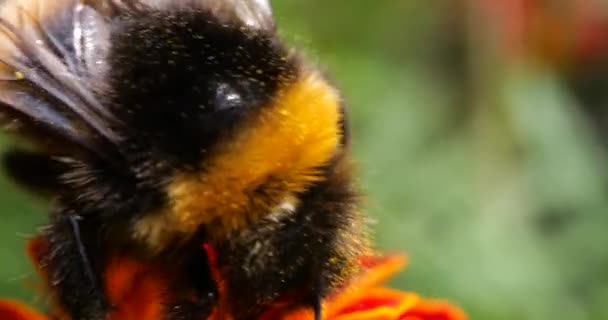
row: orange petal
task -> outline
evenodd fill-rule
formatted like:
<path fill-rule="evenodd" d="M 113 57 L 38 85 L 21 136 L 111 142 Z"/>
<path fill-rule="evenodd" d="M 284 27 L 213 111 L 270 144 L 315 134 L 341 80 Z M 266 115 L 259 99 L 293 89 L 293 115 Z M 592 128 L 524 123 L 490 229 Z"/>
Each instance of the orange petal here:
<path fill-rule="evenodd" d="M 376 286 L 385 281 L 405 266 L 407 262 L 406 256 L 402 255 L 388 255 L 381 257 L 367 257 L 361 258 L 361 263 L 366 270 L 347 287 L 334 297 L 330 297 L 331 302 L 327 306 L 327 313 L 332 314 L 350 304 L 353 298 L 368 288 Z"/>
<path fill-rule="evenodd" d="M 408 260 L 406 255 L 392 254 L 394 255 L 376 256 L 368 256 L 360 258 L 360 262 L 364 269 L 363 273 L 353 281 L 349 287 L 356 289 L 361 289 L 377 285 L 386 281 L 394 274 L 402 269 L 407 265 Z"/>
<path fill-rule="evenodd" d="M 0 319 L 5 320 L 48 320 L 48 318 L 44 315 L 31 308 L 23 303 L 12 300 L 0 300 Z"/>
<path fill-rule="evenodd" d="M 336 310 L 334 314 L 328 313 L 329 319 L 336 320 L 398 320 L 400 316 L 416 305 L 419 301 L 417 294 L 403 292 L 395 290 L 383 288 L 370 288 L 351 296 L 351 303 L 341 309 Z"/>
<path fill-rule="evenodd" d="M 378 288 L 372 288 L 379 283 L 383 282 L 406 265 L 408 259 L 403 255 L 389 255 L 385 256 L 369 256 L 360 258 L 360 262 L 363 269 L 360 275 L 353 280 L 348 286 L 335 295 L 328 298 L 325 304 L 323 313 L 326 319 L 340 319 L 346 315 L 343 311 L 350 307 L 357 306 L 357 301 L 361 302 L 360 307 L 366 304 L 369 310 L 363 312 L 363 316 L 378 316 L 383 317 L 387 315 L 392 315 L 395 311 L 398 317 L 400 311 L 407 306 L 413 304 L 413 299 L 417 296 L 393 290 Z M 309 320 L 314 318 L 311 310 L 299 310 L 290 313 L 286 316 L 281 320 Z M 361 312 L 358 312 L 345 319 L 377 319 L 375 318 L 357 318 Z M 388 305 L 397 310 L 389 310 Z M 380 307 L 383 303 L 387 306 Z M 372 308 L 374 306 L 379 308 Z"/>
<path fill-rule="evenodd" d="M 329 320 L 399 320 L 401 316 L 416 305 L 419 301 L 418 296 L 412 293 L 401 292 L 396 290 L 381 288 L 371 288 L 364 291 L 359 291 L 353 294 L 349 295 L 349 303 L 337 308 L 330 303 L 324 314 L 324 319 Z M 309 310 L 299 310 L 280 320 L 311 320 L 314 318 L 313 313 Z"/>
<path fill-rule="evenodd" d="M 404 313 L 399 320 L 464 320 L 468 319 L 465 313 L 459 308 L 446 301 L 436 300 L 422 300 L 411 309 Z"/>
<path fill-rule="evenodd" d="M 221 273 L 218 263 L 217 253 L 211 244 L 207 243 L 202 244 L 202 248 L 206 253 L 208 261 L 208 265 L 212 276 L 217 286 L 218 294 L 220 299 L 217 305 L 214 309 L 211 315 L 207 320 L 232 320 L 233 318 L 229 309 L 229 303 L 226 298 L 226 283 Z"/>
<path fill-rule="evenodd" d="M 106 271 L 106 286 L 108 297 L 115 308 L 106 318 L 108 320 L 128 320 L 132 319 L 151 320 L 162 319 L 163 315 L 165 299 L 164 292 L 167 286 L 162 276 L 152 267 L 127 259 L 117 259 L 109 265 Z"/>

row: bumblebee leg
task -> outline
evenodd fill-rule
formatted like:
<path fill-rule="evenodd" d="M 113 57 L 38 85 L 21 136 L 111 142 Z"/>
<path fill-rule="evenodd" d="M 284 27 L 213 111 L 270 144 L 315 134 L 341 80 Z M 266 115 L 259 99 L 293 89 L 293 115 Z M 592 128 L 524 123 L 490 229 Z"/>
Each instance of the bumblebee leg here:
<path fill-rule="evenodd" d="M 313 303 L 314 319 L 317 320 L 321 320 L 322 318 L 322 299 L 320 294 L 316 294 L 314 298 L 313 299 Z"/>
<path fill-rule="evenodd" d="M 81 218 L 67 212 L 59 211 L 54 214 L 52 223 L 45 231 L 44 237 L 47 244 L 44 261 L 44 265 L 48 271 L 50 288 L 64 311 L 73 319 L 92 320 L 100 320 L 105 319 L 109 306 L 104 292 L 99 281 L 97 263 L 102 257 L 101 251 L 97 246 L 98 230 L 99 226 L 96 222 Z"/>
<path fill-rule="evenodd" d="M 79 254 L 81 259 L 82 266 L 92 286 L 96 288 L 98 292 L 100 291 L 98 285 L 98 280 L 93 271 L 93 269 L 89 259 L 81 236 L 79 222 L 83 217 L 76 215 L 70 215 L 69 219 L 71 226 L 73 235 L 77 245 Z"/>

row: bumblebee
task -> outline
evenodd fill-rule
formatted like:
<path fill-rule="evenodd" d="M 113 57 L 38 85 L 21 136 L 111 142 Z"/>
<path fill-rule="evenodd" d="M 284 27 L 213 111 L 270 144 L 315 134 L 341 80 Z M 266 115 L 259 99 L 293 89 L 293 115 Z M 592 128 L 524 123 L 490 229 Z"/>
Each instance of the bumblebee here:
<path fill-rule="evenodd" d="M 72 319 L 103 319 L 112 307 L 103 288 L 104 268 L 111 257 L 123 255 L 170 268 L 176 276 L 171 294 L 178 298 L 165 307 L 167 319 L 201 319 L 211 313 L 221 293 L 235 319 L 256 319 L 271 303 L 286 300 L 291 308 L 313 307 L 317 318 L 321 318 L 321 300 L 356 273 L 356 259 L 367 249 L 364 220 L 359 209 L 359 196 L 353 177 L 345 110 L 340 94 L 319 69 L 279 39 L 269 2 L 260 0 L 6 0 L 0 10 L 0 112 L 7 131 L 25 140 L 4 154 L 4 166 L 17 183 L 52 200 L 49 224 L 41 231 L 47 246 L 43 259 L 59 304 Z M 209 268 L 209 256 L 201 246 L 211 247 L 225 287 L 220 293 Z"/>

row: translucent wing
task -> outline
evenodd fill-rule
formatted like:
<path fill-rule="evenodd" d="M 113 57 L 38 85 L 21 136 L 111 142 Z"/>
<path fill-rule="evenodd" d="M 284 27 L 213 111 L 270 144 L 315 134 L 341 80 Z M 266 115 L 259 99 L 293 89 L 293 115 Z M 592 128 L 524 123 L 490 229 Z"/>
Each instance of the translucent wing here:
<path fill-rule="evenodd" d="M 137 1 L 129 0 L 113 0 L 120 6 L 124 6 L 141 4 L 158 9 L 187 8 L 196 7 L 212 11 L 216 16 L 226 18 L 233 21 L 237 21 L 252 29 L 271 30 L 275 28 L 275 24 L 269 0 L 141 0 Z"/>
<path fill-rule="evenodd" d="M 233 10 L 236 17 L 238 17 L 243 23 L 252 28 L 265 29 L 273 29 L 275 25 L 271 7 L 269 0 L 227 0 L 223 1 L 219 0 L 218 2 L 225 6 L 229 10 Z"/>
<path fill-rule="evenodd" d="M 95 79 L 99 82 L 106 70 L 106 63 L 105 59 L 110 47 L 110 32 L 106 17 L 89 5 L 83 4 L 77 4 L 74 10 L 73 25 L 73 44 L 75 51 L 75 55 L 80 63 L 81 69 L 85 74 L 89 81 Z"/>
<path fill-rule="evenodd" d="M 18 122 L 17 131 L 26 135 L 44 136 L 60 138 L 57 144 L 73 144 L 94 151 L 101 140 L 104 144 L 117 142 L 119 138 L 111 128 L 116 121 L 108 110 L 97 99 L 94 90 L 99 86 L 105 66 L 104 56 L 109 46 L 109 26 L 106 18 L 94 8 L 77 0 L 48 1 L 44 0 L 7 0 L 2 3 L 0 9 L 0 113 L 8 124 Z"/>
<path fill-rule="evenodd" d="M 1 122 L 14 125 L 18 132 L 27 135 L 58 137 L 59 143 L 69 142 L 104 155 L 108 150 L 100 150 L 99 145 L 118 145 L 122 138 L 116 131 L 122 125 L 109 109 L 98 100 L 100 90 L 106 89 L 107 55 L 111 46 L 110 35 L 115 16 L 148 7 L 163 10 L 187 9 L 198 8 L 212 13 L 228 22 L 235 22 L 253 30 L 273 31 L 275 25 L 269 0 L 20 0 L 6 0 L 0 3 L 0 108 Z"/>

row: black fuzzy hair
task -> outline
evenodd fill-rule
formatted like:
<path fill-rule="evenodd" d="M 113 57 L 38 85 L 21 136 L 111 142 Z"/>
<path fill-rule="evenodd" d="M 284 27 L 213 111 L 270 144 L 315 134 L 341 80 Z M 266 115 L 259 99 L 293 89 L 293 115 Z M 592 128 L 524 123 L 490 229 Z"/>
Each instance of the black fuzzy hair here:
<path fill-rule="evenodd" d="M 218 264 L 227 278 L 228 293 L 231 297 L 230 309 L 235 310 L 235 319 L 256 319 L 274 301 L 289 298 L 284 302 L 288 308 L 313 307 L 315 303 L 342 285 L 356 268 L 356 259 L 366 250 L 365 229 L 359 209 L 360 195 L 352 180 L 352 168 L 346 153 L 341 153 L 324 169 L 326 180 L 314 186 L 300 196 L 300 205 L 292 212 L 283 212 L 279 215 L 266 218 L 218 247 Z"/>
<path fill-rule="evenodd" d="M 354 269 L 355 259 L 364 249 L 362 219 L 357 209 L 357 192 L 351 180 L 348 147 L 338 146 L 333 161 L 319 170 L 320 182 L 295 195 L 298 201 L 287 211 L 252 222 L 221 243 L 198 234 L 158 255 L 147 254 L 132 234 L 137 222 L 168 207 L 167 185 L 176 173 L 205 171 L 205 158 L 215 146 L 226 141 L 259 112 L 272 105 L 281 89 L 297 82 L 308 69 L 279 42 L 266 0 L 63 0 L 55 13 L 47 15 L 17 6 L 21 0 L 8 0 L 0 14 L 0 40 L 6 44 L 0 51 L 0 120 L 14 128 L 13 132 L 30 140 L 35 148 L 6 153 L 4 164 L 13 178 L 32 190 L 51 195 L 55 200 L 48 227 L 41 233 L 46 246 L 43 262 L 59 305 L 75 319 L 102 320 L 113 307 L 106 297 L 103 278 L 107 260 L 117 254 L 127 254 L 146 262 L 163 263 L 176 276 L 169 291 L 185 299 L 167 302 L 167 320 L 200 319 L 213 311 L 219 290 L 212 277 L 208 258 L 199 246 L 205 241 L 213 242 L 235 319 L 254 319 L 278 297 L 299 293 L 292 306 L 314 306 L 318 314 L 320 299 L 345 282 Z M 346 111 L 342 108 L 342 145 L 350 143 Z M 39 4 L 47 0 L 26 0 Z"/>
<path fill-rule="evenodd" d="M 110 91 L 105 99 L 116 115 L 128 124 L 125 136 L 134 139 L 134 143 L 166 160 L 176 164 L 194 166 L 199 165 L 206 152 L 224 135 L 230 134 L 236 126 L 261 108 L 269 104 L 279 88 L 295 80 L 298 69 L 274 34 L 223 23 L 215 17 L 202 10 L 166 12 L 151 11 L 137 16 L 128 15 L 119 19 L 120 32 L 116 32 L 112 39 L 113 46 L 108 60 L 112 68 L 108 76 Z"/>
<path fill-rule="evenodd" d="M 76 318 L 101 319 L 110 306 L 104 299 L 102 284 L 104 262 L 111 246 L 123 251 L 130 250 L 129 226 L 141 216 L 165 206 L 167 202 L 164 186 L 175 170 L 186 168 L 200 169 L 207 151 L 271 101 L 281 87 L 295 81 L 298 70 L 296 62 L 276 38 L 275 30 L 266 23 L 251 27 L 230 13 L 228 4 L 208 0 L 207 5 L 179 5 L 160 8 L 129 2 L 104 7 L 112 0 L 85 2 L 66 0 L 63 7 L 50 16 L 19 7 L 9 16 L 12 1 L 8 1 L 0 18 L 0 40 L 10 45 L 0 51 L 0 112 L 7 123 L 18 122 L 15 132 L 31 140 L 38 147 L 31 151 L 16 150 L 6 154 L 4 162 L 12 177 L 31 190 L 52 196 L 56 199 L 49 226 L 42 235 L 50 247 L 45 260 L 60 303 Z M 200 273 L 181 283 L 195 284 L 204 299 L 214 290 L 202 260 L 194 253 L 180 260 L 190 274 L 195 267 Z M 198 307 L 182 305 L 182 310 L 210 311 L 209 303 Z"/>

